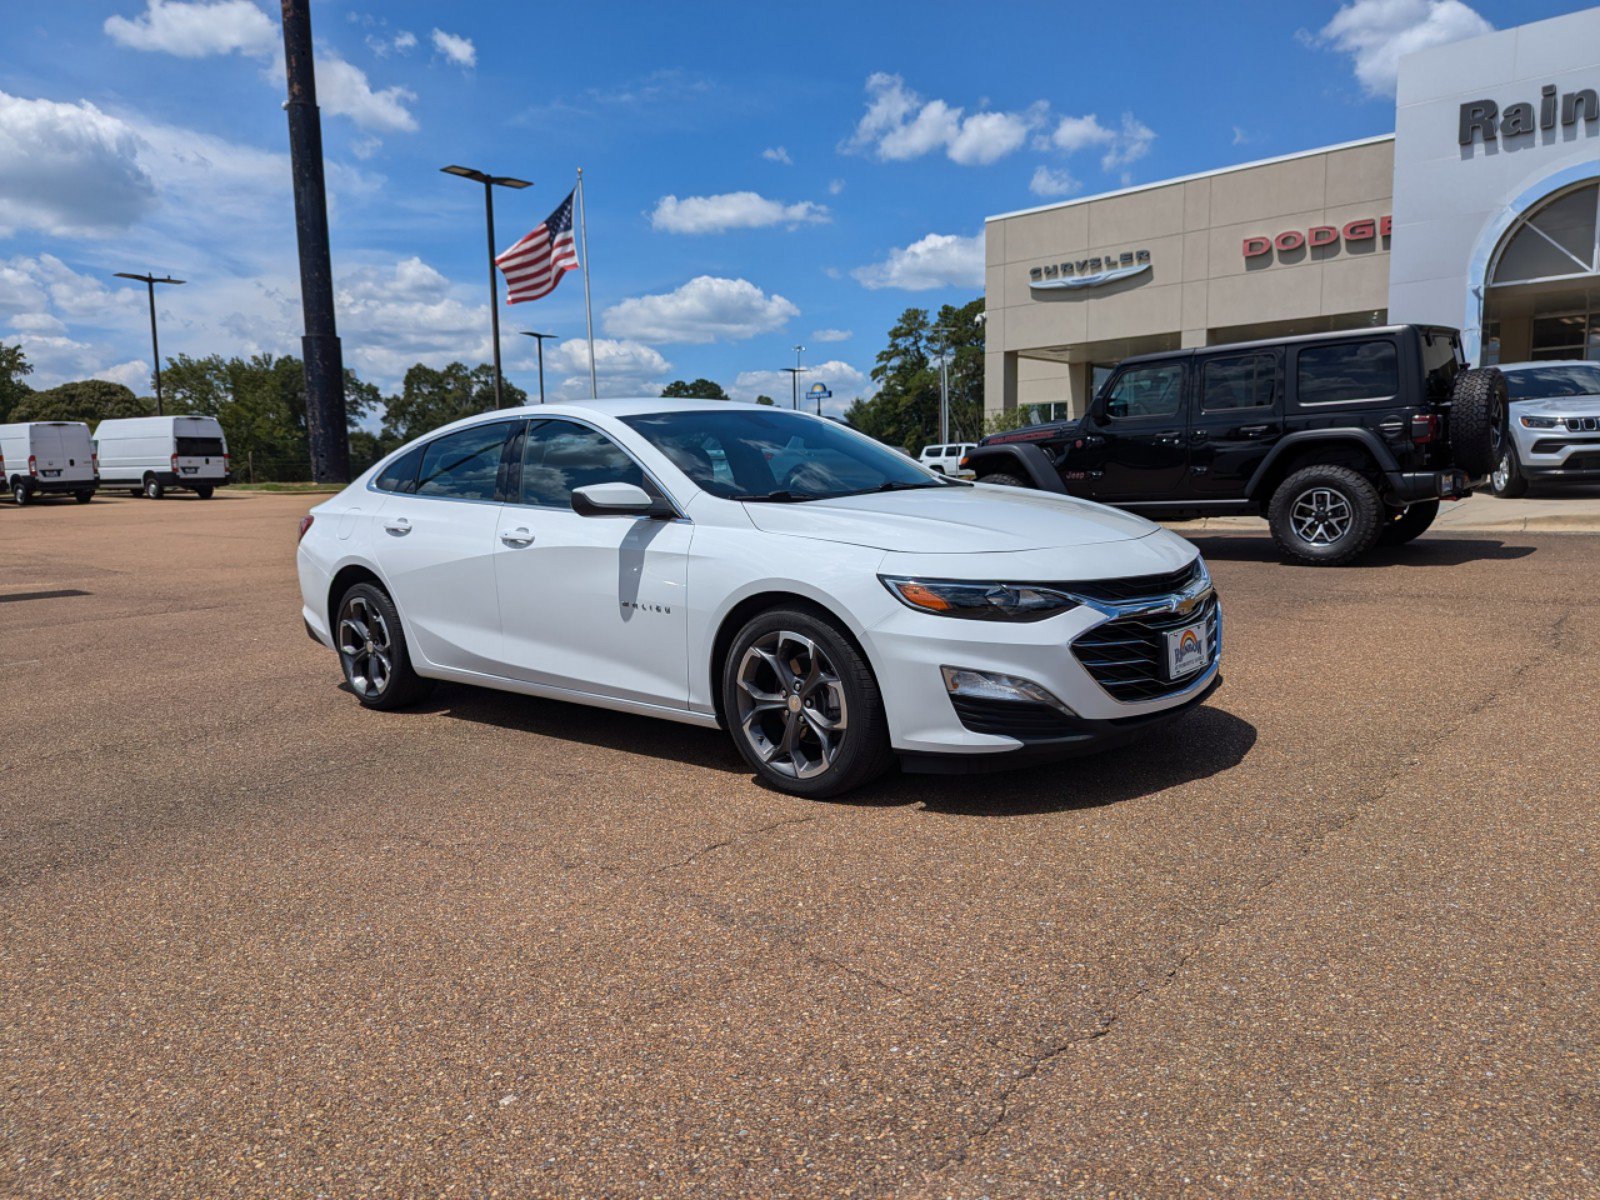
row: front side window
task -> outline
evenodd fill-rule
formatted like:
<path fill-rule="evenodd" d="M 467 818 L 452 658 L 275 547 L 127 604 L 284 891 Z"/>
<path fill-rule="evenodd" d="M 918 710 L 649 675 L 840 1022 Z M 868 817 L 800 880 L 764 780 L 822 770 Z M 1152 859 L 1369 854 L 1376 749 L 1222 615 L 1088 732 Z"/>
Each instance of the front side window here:
<path fill-rule="evenodd" d="M 1398 358 L 1393 342 L 1385 340 L 1302 347 L 1297 353 L 1297 402 L 1302 405 L 1328 404 L 1390 398 L 1398 395 Z"/>
<path fill-rule="evenodd" d="M 1271 354 L 1249 354 L 1214 358 L 1205 362 L 1202 370 L 1201 411 L 1212 412 L 1231 409 L 1271 408 L 1276 400 L 1276 357 Z"/>
<path fill-rule="evenodd" d="M 1105 413 L 1111 420 L 1134 420 L 1142 418 L 1170 418 L 1178 415 L 1182 403 L 1183 365 L 1178 362 L 1129 369 L 1116 377 L 1106 397 Z"/>
<path fill-rule="evenodd" d="M 657 490 L 647 480 L 640 466 L 616 443 L 595 429 L 572 421 L 554 419 L 535 423 L 529 430 L 524 445 L 521 476 L 521 503 L 549 507 L 571 508 L 571 492 L 577 488 L 599 483 L 623 482 L 633 484 L 657 495 Z"/>
<path fill-rule="evenodd" d="M 486 501 L 495 501 L 502 457 L 506 441 L 520 426 L 520 422 L 497 422 L 470 427 L 440 437 L 423 446 L 414 494 L 423 496 Z"/>
<path fill-rule="evenodd" d="M 945 486 L 940 479 L 910 458 L 840 425 L 791 411 L 698 411 L 651 414 L 624 418 L 626 423 L 649 441 L 700 488 L 718 497 L 751 501 L 793 502 L 915 487 Z"/>

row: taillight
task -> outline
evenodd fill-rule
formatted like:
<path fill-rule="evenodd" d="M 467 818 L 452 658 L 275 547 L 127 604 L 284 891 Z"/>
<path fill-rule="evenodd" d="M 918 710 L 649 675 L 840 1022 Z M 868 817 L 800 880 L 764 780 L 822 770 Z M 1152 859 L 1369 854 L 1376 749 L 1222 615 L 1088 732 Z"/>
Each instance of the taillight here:
<path fill-rule="evenodd" d="M 969 464 L 969 456 L 963 455 L 959 461 L 959 469 L 966 469 Z"/>
<path fill-rule="evenodd" d="M 313 515 L 308 513 L 300 519 L 299 524 L 297 543 L 302 540 L 315 521 Z"/>
<path fill-rule="evenodd" d="M 1411 440 L 1418 444 L 1425 444 L 1433 441 L 1438 437 L 1440 430 L 1440 417 L 1436 414 L 1416 414 L 1411 417 Z"/>
<path fill-rule="evenodd" d="M 179 456 L 176 454 L 172 454 L 170 460 L 171 470 L 172 474 L 177 475 L 179 472 Z"/>
<path fill-rule="evenodd" d="M 92 453 L 91 458 L 91 462 L 93 473 L 97 479 L 99 475 L 98 460 L 97 453 Z"/>
<path fill-rule="evenodd" d="M 37 477 L 38 471 L 36 459 L 35 455 L 30 454 L 28 458 L 28 471 L 30 476 Z"/>
<path fill-rule="evenodd" d="M 225 471 L 230 468 L 231 458 L 229 454 L 224 453 L 222 459 Z"/>

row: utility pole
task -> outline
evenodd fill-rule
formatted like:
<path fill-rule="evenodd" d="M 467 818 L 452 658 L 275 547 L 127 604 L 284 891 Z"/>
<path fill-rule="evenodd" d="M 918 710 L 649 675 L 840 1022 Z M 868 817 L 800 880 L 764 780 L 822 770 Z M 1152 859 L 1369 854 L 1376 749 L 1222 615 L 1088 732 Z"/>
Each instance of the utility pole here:
<path fill-rule="evenodd" d="M 141 275 L 136 273 L 116 272 L 114 276 L 146 283 L 148 293 L 154 367 L 154 384 L 157 407 L 157 415 L 164 415 L 163 399 L 154 287 L 157 284 L 181 285 L 187 281 L 166 277 L 155 277 L 149 273 Z"/>
<path fill-rule="evenodd" d="M 496 278 L 493 187 L 502 186 L 518 190 L 532 186 L 531 182 L 510 177 L 500 177 L 459 165 L 441 167 L 442 172 L 479 182 L 484 185 L 488 254 L 488 274 L 492 331 L 495 401 L 495 407 L 503 407 L 501 353 L 498 307 L 498 286 Z"/>
<path fill-rule="evenodd" d="M 539 402 L 544 405 L 545 401 L 544 369 L 542 348 L 544 340 L 558 340 L 558 335 L 531 331 L 521 331 L 523 336 L 527 336 L 536 339 L 538 363 L 539 393 Z"/>
<path fill-rule="evenodd" d="M 348 482 L 350 475 L 341 343 L 337 334 L 331 274 L 320 116 L 317 104 L 309 0 L 281 0 L 285 53 L 288 121 L 301 282 L 304 331 L 302 343 L 306 388 L 306 416 L 312 475 L 315 482 Z"/>

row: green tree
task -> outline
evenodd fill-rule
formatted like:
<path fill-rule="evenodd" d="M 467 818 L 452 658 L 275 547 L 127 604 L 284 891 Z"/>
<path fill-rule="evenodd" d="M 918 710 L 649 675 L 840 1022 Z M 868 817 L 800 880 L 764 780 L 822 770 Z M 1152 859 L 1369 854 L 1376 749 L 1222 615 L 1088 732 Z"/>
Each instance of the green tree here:
<path fill-rule="evenodd" d="M 84 421 L 92 426 L 105 419 L 146 416 L 154 410 L 146 409 L 133 391 L 123 385 L 103 380 L 91 379 L 66 383 L 51 389 L 28 394 L 13 405 L 10 415 L 11 421 Z"/>
<path fill-rule="evenodd" d="M 493 367 L 485 364 L 470 369 L 460 362 L 454 362 L 442 369 L 434 369 L 419 363 L 409 369 L 404 377 L 401 395 L 389 399 L 381 434 L 399 444 L 456 420 L 496 408 Z M 527 403 L 527 394 L 507 380 L 503 386 L 503 407 L 516 407 Z"/>
<path fill-rule="evenodd" d="M 770 395 L 761 394 L 756 397 L 754 402 L 758 405 L 767 406 L 775 406 L 775 401 Z"/>
<path fill-rule="evenodd" d="M 0 345 L 0 424 L 7 421 L 14 405 L 33 391 L 24 381 L 24 377 L 32 373 L 32 365 L 28 362 L 21 345 Z"/>
<path fill-rule="evenodd" d="M 719 384 L 704 378 L 697 378 L 691 382 L 676 380 L 666 385 L 662 393 L 663 398 L 694 398 L 718 400 L 726 400 L 730 398 Z"/>
<path fill-rule="evenodd" d="M 984 336 L 982 321 L 983 303 L 981 297 L 961 306 L 944 305 L 934 318 L 925 309 L 907 308 L 889 332 L 887 346 L 878 354 L 871 374 L 879 389 L 871 399 L 856 399 L 847 410 L 844 417 L 852 427 L 914 454 L 939 437 L 940 358 L 947 355 L 951 440 L 973 441 L 983 433 L 982 391 Z"/>

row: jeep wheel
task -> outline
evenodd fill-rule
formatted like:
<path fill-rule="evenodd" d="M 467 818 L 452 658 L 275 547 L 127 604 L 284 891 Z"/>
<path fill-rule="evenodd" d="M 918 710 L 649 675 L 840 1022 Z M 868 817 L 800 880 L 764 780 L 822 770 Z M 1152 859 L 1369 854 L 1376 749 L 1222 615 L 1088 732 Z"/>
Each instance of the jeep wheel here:
<path fill-rule="evenodd" d="M 1441 503 L 1436 500 L 1419 502 L 1396 509 L 1386 509 L 1388 519 L 1381 531 L 1378 544 L 1384 546 L 1399 546 L 1410 542 L 1427 530 L 1436 519 Z"/>
<path fill-rule="evenodd" d="M 1008 473 L 994 473 L 977 478 L 976 482 L 987 484 L 1020 488 L 1029 488 L 1033 486 L 1030 482 Z"/>
<path fill-rule="evenodd" d="M 1280 550 L 1291 559 L 1309 565 L 1335 566 L 1349 563 L 1373 547 L 1382 532 L 1384 509 L 1376 487 L 1368 479 L 1348 467 L 1321 465 L 1304 468 L 1289 476 L 1274 493 L 1268 511 L 1271 532 Z"/>
<path fill-rule="evenodd" d="M 1490 476 L 1490 489 L 1493 495 L 1499 498 L 1519 498 L 1527 494 L 1529 485 L 1526 477 L 1522 472 L 1515 447 L 1508 438 L 1503 448 L 1499 462 Z"/>
<path fill-rule="evenodd" d="M 1458 376 L 1452 390 L 1450 425 L 1451 450 L 1457 466 L 1474 478 L 1491 474 L 1500 464 L 1503 449 L 1507 443 L 1509 400 L 1505 377 L 1497 368 L 1490 367 L 1465 371 Z"/>

